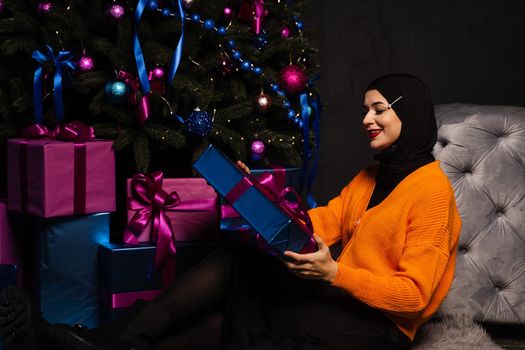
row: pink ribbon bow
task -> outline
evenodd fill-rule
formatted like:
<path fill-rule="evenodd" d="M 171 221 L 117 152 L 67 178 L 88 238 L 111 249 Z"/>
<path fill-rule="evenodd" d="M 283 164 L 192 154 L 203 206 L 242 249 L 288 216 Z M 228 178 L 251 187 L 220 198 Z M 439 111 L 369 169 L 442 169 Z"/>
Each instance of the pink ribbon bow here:
<path fill-rule="evenodd" d="M 163 188 L 163 172 L 156 172 L 148 175 L 142 174 L 138 174 L 133 177 L 131 183 L 131 195 L 128 199 L 128 209 L 135 212 L 128 225 L 124 233 L 124 242 L 130 244 L 139 244 L 137 237 L 150 225 L 151 229 L 150 241 L 156 243 L 156 251 L 154 261 L 154 272 L 159 271 L 165 264 L 169 256 L 176 253 L 175 237 L 170 219 L 167 214 L 167 211 L 211 211 L 215 210 L 216 198 L 209 198 L 194 200 L 182 201 L 176 191 L 168 193 Z"/>
<path fill-rule="evenodd" d="M 21 133 L 22 138 L 33 139 L 49 138 L 64 141 L 82 142 L 94 139 L 95 135 L 93 127 L 87 125 L 79 121 L 74 121 L 65 124 L 61 124 L 52 129 L 50 129 L 42 125 L 36 124 L 31 125 L 23 129 Z"/>

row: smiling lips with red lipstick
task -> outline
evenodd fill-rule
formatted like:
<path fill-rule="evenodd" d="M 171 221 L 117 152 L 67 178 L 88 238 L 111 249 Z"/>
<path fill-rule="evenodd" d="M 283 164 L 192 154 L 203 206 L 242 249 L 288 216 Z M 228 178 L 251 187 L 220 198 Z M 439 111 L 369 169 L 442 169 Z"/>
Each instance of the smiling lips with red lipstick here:
<path fill-rule="evenodd" d="M 379 135 L 382 131 L 382 129 L 370 129 L 368 130 L 367 131 L 368 137 L 372 139 Z"/>

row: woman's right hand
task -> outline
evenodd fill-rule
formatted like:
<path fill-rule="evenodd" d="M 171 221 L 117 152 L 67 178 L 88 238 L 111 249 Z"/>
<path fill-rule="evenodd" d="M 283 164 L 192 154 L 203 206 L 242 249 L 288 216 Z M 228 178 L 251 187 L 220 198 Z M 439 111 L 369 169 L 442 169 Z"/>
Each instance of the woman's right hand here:
<path fill-rule="evenodd" d="M 248 166 L 244 163 L 242 161 L 238 160 L 236 164 L 237 164 L 237 166 L 247 173 L 250 174 L 250 170 Z"/>

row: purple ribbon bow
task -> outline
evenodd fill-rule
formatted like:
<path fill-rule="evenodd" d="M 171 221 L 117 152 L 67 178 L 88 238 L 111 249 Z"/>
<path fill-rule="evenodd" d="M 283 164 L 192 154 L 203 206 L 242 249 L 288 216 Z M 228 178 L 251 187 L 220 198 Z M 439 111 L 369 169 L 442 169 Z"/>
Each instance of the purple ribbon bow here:
<path fill-rule="evenodd" d="M 131 87 L 132 93 L 130 96 L 130 102 L 133 104 L 137 104 L 137 108 L 136 113 L 138 122 L 142 126 L 149 117 L 149 94 L 142 95 L 139 101 L 138 96 L 140 89 L 140 81 L 130 73 L 120 70 L 116 78 L 122 80 Z"/>
<path fill-rule="evenodd" d="M 176 191 L 166 192 L 163 188 L 163 173 L 159 171 L 148 175 L 140 174 L 133 176 L 131 183 L 131 195 L 128 199 L 128 209 L 135 212 L 128 225 L 124 233 L 124 242 L 130 244 L 139 244 L 137 237 L 141 235 L 148 226 L 151 226 L 151 230 L 150 241 L 156 243 L 156 249 L 153 268 L 155 272 L 160 270 L 165 264 L 170 255 L 174 255 L 176 251 L 175 236 L 170 219 L 167 214 L 167 211 L 215 211 L 216 198 L 209 198 L 194 200 L 182 201 Z"/>
<path fill-rule="evenodd" d="M 95 139 L 95 135 L 93 127 L 87 125 L 79 121 L 75 121 L 63 124 L 60 124 L 53 129 L 48 128 L 42 125 L 37 124 L 33 124 L 23 129 L 21 133 L 22 138 L 33 139 L 49 138 L 63 141 L 84 142 L 90 140 Z"/>

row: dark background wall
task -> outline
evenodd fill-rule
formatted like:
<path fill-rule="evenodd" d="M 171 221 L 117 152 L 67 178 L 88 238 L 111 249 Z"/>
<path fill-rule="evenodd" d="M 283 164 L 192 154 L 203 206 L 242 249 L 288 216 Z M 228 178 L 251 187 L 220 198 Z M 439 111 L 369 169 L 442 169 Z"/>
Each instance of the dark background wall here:
<path fill-rule="evenodd" d="M 304 20 L 306 28 L 314 33 L 313 41 L 321 51 L 315 61 L 320 64 L 321 79 L 317 84 L 326 107 L 322 118 L 322 130 L 320 167 L 313 193 L 322 205 L 339 193 L 341 188 L 364 166 L 374 163 L 373 152 L 369 149 L 367 137 L 361 131 L 362 91 L 373 78 L 386 73 L 405 72 L 419 76 L 426 82 L 432 93 L 435 104 L 458 102 L 482 104 L 501 104 L 525 106 L 525 0 L 519 0 L 432 0 L 310 0 L 308 14 Z"/>

